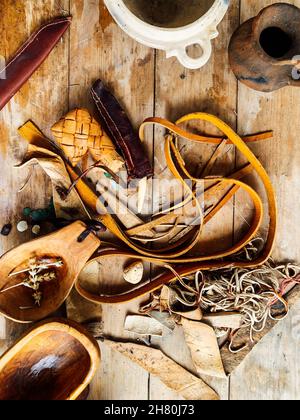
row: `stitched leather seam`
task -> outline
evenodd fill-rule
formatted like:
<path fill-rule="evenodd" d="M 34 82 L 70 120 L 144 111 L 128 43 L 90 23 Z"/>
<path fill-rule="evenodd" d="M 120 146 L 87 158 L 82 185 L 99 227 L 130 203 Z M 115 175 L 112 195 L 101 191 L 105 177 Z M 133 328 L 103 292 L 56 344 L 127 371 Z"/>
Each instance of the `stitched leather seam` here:
<path fill-rule="evenodd" d="M 107 113 L 109 119 L 112 123 L 116 129 L 119 135 L 121 140 L 125 147 L 127 151 L 128 157 L 133 168 L 134 170 L 134 164 L 131 155 L 130 151 L 126 143 L 123 138 L 123 137 L 115 123 L 109 116 Z M 92 93 L 95 100 L 95 98 L 96 97 L 97 100 L 95 101 L 98 109 L 103 118 L 105 119 L 107 125 L 108 123 L 107 119 L 98 105 L 97 101 L 99 101 L 103 107 L 104 110 L 104 105 L 100 98 L 97 94 L 93 88 L 92 89 Z"/>
<path fill-rule="evenodd" d="M 14 58 L 1 70 L 0 75 L 9 68 L 10 65 L 14 63 L 27 48 L 30 47 L 35 40 L 41 32 L 48 28 L 52 26 L 58 25 L 62 23 L 70 22 L 70 20 L 64 19 L 65 20 L 61 20 L 49 23 L 40 28 L 37 32 L 30 37 L 21 48 L 22 49 L 18 50 Z"/>

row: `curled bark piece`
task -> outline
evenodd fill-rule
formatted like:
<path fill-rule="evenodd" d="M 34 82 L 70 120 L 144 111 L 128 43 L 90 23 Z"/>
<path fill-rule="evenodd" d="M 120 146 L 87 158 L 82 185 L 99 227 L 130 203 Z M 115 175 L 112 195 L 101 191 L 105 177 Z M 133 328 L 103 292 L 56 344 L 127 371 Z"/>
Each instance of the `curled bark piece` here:
<path fill-rule="evenodd" d="M 182 320 L 182 324 L 184 331 L 187 345 L 190 349 L 192 358 L 198 373 L 214 377 L 225 378 L 226 376 L 222 362 L 216 336 L 214 330 L 210 327 L 202 323 L 190 321 L 183 318 Z"/>
<path fill-rule="evenodd" d="M 116 146 L 121 150 L 127 166 L 129 177 L 140 179 L 151 176 L 154 174 L 149 160 L 143 148 L 143 146 L 138 136 L 135 132 L 125 112 L 120 105 L 117 100 L 105 86 L 101 80 L 98 80 L 93 86 L 91 90 L 91 94 L 99 112 L 99 115 L 101 122 L 106 130 L 114 141 Z"/>
<path fill-rule="evenodd" d="M 238 329 L 241 327 L 242 323 L 242 314 L 238 313 L 230 312 L 232 313 L 221 312 L 223 313 L 208 314 L 203 317 L 203 321 L 209 325 L 214 328 L 223 328 Z"/>
<path fill-rule="evenodd" d="M 214 390 L 213 390 L 199 378 L 195 376 L 166 356 L 159 350 L 131 343 L 121 343 L 105 340 L 105 344 L 137 364 L 150 373 L 158 378 L 170 389 L 176 392 L 186 400 L 219 400 L 219 397 Z"/>
<path fill-rule="evenodd" d="M 53 188 L 53 196 L 56 215 L 59 218 L 70 219 L 70 214 L 78 218 L 86 218 L 88 214 L 86 209 L 77 191 L 74 189 L 66 196 L 62 193 L 68 191 L 71 185 L 71 181 L 64 162 L 62 158 L 56 153 L 43 147 L 36 146 L 36 145 L 29 142 L 28 151 L 21 165 L 17 166 L 20 169 L 36 164 L 40 165 L 42 168 L 51 179 Z M 44 140 L 39 132 L 33 123 L 29 122 L 19 129 L 19 133 L 26 138 L 31 137 L 41 141 Z"/>
<path fill-rule="evenodd" d="M 169 309 L 169 299 L 170 291 L 169 287 L 165 285 L 165 286 L 162 287 L 160 296 L 159 300 L 160 306 L 161 311 L 168 311 Z"/>
<path fill-rule="evenodd" d="M 125 330 L 129 332 L 137 334 L 143 336 L 150 336 L 148 335 L 160 337 L 163 335 L 163 325 L 154 319 L 147 316 L 129 315 L 131 316 L 127 316 L 125 323 Z"/>
<path fill-rule="evenodd" d="M 203 316 L 202 312 L 200 308 L 197 308 L 190 311 L 184 312 L 174 312 L 174 313 L 183 317 L 189 320 L 197 321 L 201 321 L 203 317 Z"/>

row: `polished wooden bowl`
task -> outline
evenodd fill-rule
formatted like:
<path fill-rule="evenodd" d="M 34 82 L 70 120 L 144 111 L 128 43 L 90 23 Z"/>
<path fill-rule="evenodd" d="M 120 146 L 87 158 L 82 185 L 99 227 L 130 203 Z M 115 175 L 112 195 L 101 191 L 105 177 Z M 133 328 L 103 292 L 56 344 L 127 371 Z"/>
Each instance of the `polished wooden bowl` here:
<path fill-rule="evenodd" d="M 28 333 L 0 358 L 0 400 L 76 400 L 83 394 L 92 380 L 100 363 L 100 351 L 97 343 L 80 325 L 67 320 L 57 319 L 42 323 Z"/>
<path fill-rule="evenodd" d="M 26 323 L 35 322 L 43 319 L 55 312 L 63 303 L 71 291 L 78 275 L 89 259 L 99 246 L 100 242 L 98 238 L 92 234 L 87 237 L 83 242 L 78 242 L 78 237 L 86 230 L 86 226 L 83 222 L 78 221 L 52 234 L 24 244 L 3 255 L 0 259 L 0 314 L 14 321 L 21 323 Z M 40 306 L 34 304 L 32 289 L 25 287 L 17 287 L 1 294 L 6 289 L 12 287 L 20 282 L 20 277 L 10 277 L 10 274 L 24 268 L 24 263 L 31 258 L 47 257 L 60 258 L 63 262 L 63 266 L 59 270 L 57 280 L 46 283 L 42 285 L 41 289 L 43 296 Z"/>

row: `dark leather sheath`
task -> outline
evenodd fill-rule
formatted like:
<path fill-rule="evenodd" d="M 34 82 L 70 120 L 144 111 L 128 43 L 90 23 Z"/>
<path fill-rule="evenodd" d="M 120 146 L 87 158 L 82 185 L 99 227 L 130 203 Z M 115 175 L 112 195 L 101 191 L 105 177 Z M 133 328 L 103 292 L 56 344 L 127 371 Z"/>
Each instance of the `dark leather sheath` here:
<path fill-rule="evenodd" d="M 143 147 L 143 145 L 137 134 L 134 130 L 125 112 L 122 108 L 117 100 L 100 79 L 92 86 L 91 93 L 99 113 L 99 117 L 103 126 L 109 134 L 123 156 L 127 166 L 128 174 L 130 179 L 140 179 L 151 176 L 154 174 L 149 160 Z"/>
<path fill-rule="evenodd" d="M 4 107 L 23 85 L 32 75 L 44 61 L 61 38 L 70 25 L 72 18 L 70 17 L 59 17 L 44 25 L 30 37 L 14 56 L 6 65 L 4 68 L 0 69 L 0 111 Z"/>

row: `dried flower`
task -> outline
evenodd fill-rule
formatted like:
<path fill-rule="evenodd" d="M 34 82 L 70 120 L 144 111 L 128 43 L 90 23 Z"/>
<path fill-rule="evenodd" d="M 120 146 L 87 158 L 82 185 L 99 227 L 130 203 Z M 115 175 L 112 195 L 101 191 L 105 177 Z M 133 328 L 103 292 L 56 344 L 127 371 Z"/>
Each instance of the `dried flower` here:
<path fill-rule="evenodd" d="M 50 282 L 57 279 L 57 275 L 55 271 L 49 270 L 49 268 L 61 268 L 64 264 L 60 258 L 56 260 L 49 262 L 50 259 L 42 259 L 32 258 L 28 260 L 28 268 L 23 270 L 11 273 L 8 277 L 14 277 L 21 274 L 28 274 L 28 277 L 20 283 L 3 290 L 0 293 L 4 293 L 8 291 L 22 286 L 31 289 L 35 292 L 32 296 L 34 300 L 36 306 L 40 306 L 43 296 L 42 292 L 40 290 L 41 284 L 45 282 Z"/>
<path fill-rule="evenodd" d="M 27 268 L 21 271 L 16 272 L 12 272 L 9 276 L 9 277 L 16 276 L 23 273 L 28 273 L 33 276 L 34 276 L 42 271 L 47 269 L 53 267 L 59 268 L 63 266 L 63 262 L 60 258 L 56 261 L 49 263 L 38 264 L 36 258 L 33 258 L 29 260 L 28 267 L 30 268 Z"/>
<path fill-rule="evenodd" d="M 40 292 L 36 291 L 33 295 L 34 301 L 35 301 L 35 305 L 36 305 L 40 307 L 41 305 L 42 296 L 42 292 Z"/>

